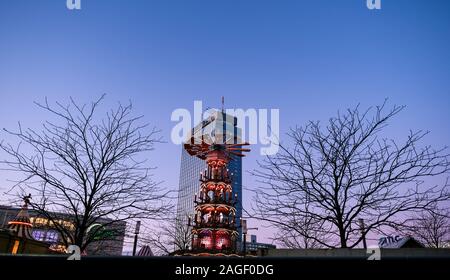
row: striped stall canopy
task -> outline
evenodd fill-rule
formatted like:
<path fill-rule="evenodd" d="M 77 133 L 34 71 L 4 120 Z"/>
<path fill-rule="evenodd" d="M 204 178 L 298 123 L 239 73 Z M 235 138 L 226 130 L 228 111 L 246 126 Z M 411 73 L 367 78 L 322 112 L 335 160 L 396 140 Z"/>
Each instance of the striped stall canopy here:
<path fill-rule="evenodd" d="M 12 234 L 20 238 L 35 239 L 32 237 L 31 230 L 32 226 L 28 212 L 27 202 L 25 202 L 18 214 L 14 219 L 8 222 L 8 228 Z"/>
<path fill-rule="evenodd" d="M 137 254 L 137 256 L 153 256 L 153 254 L 151 248 L 147 245 L 146 245 L 142 247 L 141 248 Z"/>

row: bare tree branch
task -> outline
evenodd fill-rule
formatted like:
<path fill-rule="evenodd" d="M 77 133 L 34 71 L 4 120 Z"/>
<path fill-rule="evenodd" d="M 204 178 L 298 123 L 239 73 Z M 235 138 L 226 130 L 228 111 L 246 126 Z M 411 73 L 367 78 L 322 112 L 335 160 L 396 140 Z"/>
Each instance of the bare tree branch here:
<path fill-rule="evenodd" d="M 133 116 L 131 104 L 124 106 L 119 104 L 116 108 L 107 112 L 103 118 L 97 118 L 99 107 L 105 96 L 103 96 L 89 105 L 78 105 L 72 98 L 67 106 L 57 103 L 52 107 L 47 100 L 36 105 L 53 116 L 51 121 L 46 121 L 40 130 L 29 129 L 23 130 L 19 123 L 18 131 L 4 130 L 17 138 L 20 143 L 16 146 L 1 142 L 0 148 L 9 155 L 10 159 L 0 161 L 5 168 L 15 171 L 24 176 L 13 186 L 31 193 L 37 198 L 32 201 L 31 206 L 51 221 L 59 219 L 53 212 L 62 212 L 70 215 L 74 218 L 75 231 L 70 231 L 56 224 L 56 228 L 64 238 L 64 244 L 77 244 L 83 251 L 93 240 L 87 233 L 88 228 L 103 218 L 111 218 L 116 221 L 126 221 L 130 219 L 142 218 L 151 219 L 169 208 L 164 201 L 169 193 L 163 191 L 151 178 L 151 168 L 146 166 L 145 153 L 153 150 L 155 143 L 161 142 L 156 129 L 149 129 L 147 124 L 140 124 L 142 117 Z"/>
<path fill-rule="evenodd" d="M 417 215 L 408 220 L 400 229 L 404 234 L 415 237 L 421 243 L 428 247 L 437 248 L 448 248 L 450 245 L 450 212 L 444 208 L 439 208 L 436 204 L 434 207 Z"/>
<path fill-rule="evenodd" d="M 325 127 L 318 122 L 309 122 L 306 126 L 293 128 L 288 134 L 293 146 L 280 145 L 280 152 L 259 162 L 260 169 L 251 172 L 263 185 L 256 191 L 253 217 L 271 222 L 279 228 L 281 233 L 289 231 L 296 237 L 300 236 L 323 247 L 331 248 L 340 247 L 355 247 L 363 240 L 358 224 L 358 219 L 365 219 L 365 234 L 370 231 L 378 231 L 386 227 L 394 227 L 401 224 L 406 214 L 415 213 L 428 209 L 437 202 L 449 200 L 448 183 L 441 187 L 425 184 L 426 178 L 448 174 L 450 168 L 447 148 L 435 150 L 428 146 L 419 146 L 427 132 L 410 132 L 405 142 L 401 143 L 381 137 L 383 129 L 388 125 L 388 121 L 402 111 L 404 107 L 395 106 L 386 112 L 384 105 L 361 112 L 358 107 L 347 110 L 344 114 L 338 113 L 337 117 L 331 118 Z"/>
<path fill-rule="evenodd" d="M 191 245 L 192 237 L 192 227 L 189 227 L 188 224 L 183 222 L 183 220 L 179 220 L 175 218 L 168 218 L 166 221 L 160 222 L 157 227 L 150 227 L 146 226 L 144 230 L 145 232 L 141 242 L 147 244 L 151 247 L 155 249 L 155 253 L 159 255 L 168 255 L 174 252 L 179 251 L 184 251 L 189 249 Z"/>

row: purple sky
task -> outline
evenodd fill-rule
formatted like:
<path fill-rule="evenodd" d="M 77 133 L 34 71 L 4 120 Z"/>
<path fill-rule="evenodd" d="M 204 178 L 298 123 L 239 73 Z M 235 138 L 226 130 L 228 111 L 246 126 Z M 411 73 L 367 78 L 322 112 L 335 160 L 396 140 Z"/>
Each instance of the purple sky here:
<path fill-rule="evenodd" d="M 450 78 L 450 2 L 445 0 L 385 1 L 380 11 L 367 10 L 365 0 L 341 1 L 330 0 L 286 1 L 234 0 L 162 1 L 130 1 L 82 0 L 82 11 L 66 10 L 65 0 L 42 1 L 0 0 L 0 127 L 15 128 L 18 120 L 26 127 L 36 127 L 49 117 L 34 106 L 33 101 L 42 101 L 46 95 L 50 101 L 67 102 L 70 95 L 80 102 L 88 102 L 107 92 L 105 107 L 132 100 L 136 114 L 143 114 L 148 122 L 163 130 L 162 135 L 168 143 L 158 145 L 156 150 L 148 155 L 150 164 L 158 166 L 154 178 L 164 181 L 163 186 L 174 189 L 178 187 L 180 147 L 170 143 L 170 133 L 174 123 L 170 121 L 171 112 L 177 108 L 193 109 L 193 100 L 202 100 L 205 106 L 220 107 L 220 97 L 224 94 L 227 107 L 280 109 L 281 133 L 296 124 L 301 125 L 310 120 L 326 120 L 337 112 L 360 103 L 363 108 L 381 103 L 389 97 L 389 104 L 407 105 L 407 109 L 394 119 L 384 135 L 400 140 L 411 130 L 431 130 L 426 143 L 438 147 L 450 144 Z M 257 146 L 244 161 L 244 170 L 256 168 L 256 160 L 260 158 Z M 6 180 L 15 176 L 0 170 L 0 189 L 4 190 L 11 184 Z M 248 174 L 244 174 L 244 188 L 253 189 L 259 187 Z M 244 208 L 249 205 L 251 198 L 248 191 L 244 191 Z M 270 231 L 259 230 L 258 235 L 265 241 Z M 7 134 L 0 132 L 0 139 L 8 139 Z M 0 202 L 5 201 L 2 193 Z"/>

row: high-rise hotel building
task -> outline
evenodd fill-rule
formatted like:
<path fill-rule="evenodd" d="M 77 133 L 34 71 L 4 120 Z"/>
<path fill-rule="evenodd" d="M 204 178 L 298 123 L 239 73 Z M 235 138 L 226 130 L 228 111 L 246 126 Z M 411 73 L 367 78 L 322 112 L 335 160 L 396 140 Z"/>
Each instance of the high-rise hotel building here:
<path fill-rule="evenodd" d="M 206 162 L 194 156 L 189 155 L 186 150 L 182 146 L 181 159 L 177 212 L 177 228 L 186 227 L 188 223 L 188 217 L 194 213 L 194 195 L 200 190 L 200 173 L 204 171 L 206 167 Z M 230 144 L 234 144 L 241 143 L 241 130 L 237 125 L 237 118 L 222 111 L 214 111 L 210 116 L 192 129 L 192 135 L 199 141 L 203 141 L 211 143 L 221 144 L 225 143 Z M 237 194 L 238 200 L 236 207 L 236 221 L 239 231 L 238 246 L 240 246 L 242 238 L 242 232 L 240 226 L 240 219 L 242 216 L 242 158 L 238 157 L 233 157 L 228 166 L 232 179 L 232 193 Z M 191 136 L 185 141 L 191 141 Z"/>

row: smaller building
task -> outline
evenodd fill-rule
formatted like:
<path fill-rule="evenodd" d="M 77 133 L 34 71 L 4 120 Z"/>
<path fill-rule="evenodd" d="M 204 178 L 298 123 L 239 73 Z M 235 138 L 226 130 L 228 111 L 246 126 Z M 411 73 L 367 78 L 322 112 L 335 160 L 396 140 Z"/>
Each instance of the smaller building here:
<path fill-rule="evenodd" d="M 26 239 L 27 243 L 46 244 L 46 248 L 50 248 L 50 252 L 57 253 L 64 253 L 66 248 L 63 242 L 63 238 L 58 230 L 57 232 L 55 222 L 69 230 L 76 230 L 73 223 L 74 217 L 63 213 L 52 213 L 52 216 L 57 218 L 51 220 L 41 215 L 37 212 L 31 209 L 26 209 L 27 223 L 19 223 L 22 225 L 31 225 L 26 232 Z M 126 226 L 126 222 L 122 221 L 115 221 L 111 219 L 101 218 L 96 223 L 91 226 L 89 230 L 96 232 L 93 243 L 89 244 L 85 252 L 87 255 L 118 256 L 122 254 Z M 2 230 L 2 240 L 8 240 L 7 234 L 11 230 L 7 230 L 10 226 L 11 222 L 20 218 L 24 210 L 20 208 L 0 205 L 0 230 Z M 8 252 L 5 248 L 1 248 L 2 252 Z M 42 249 L 39 253 L 45 253 Z M 30 253 L 24 251 L 22 253 Z M 22 252 L 19 249 L 18 253 Z"/>
<path fill-rule="evenodd" d="M 425 246 L 411 236 L 400 236 L 396 235 L 398 236 L 391 236 L 381 237 L 379 240 L 378 244 L 380 248 L 389 248 L 393 249 L 406 248 L 424 248 Z"/>
<path fill-rule="evenodd" d="M 145 257 L 154 256 L 152 251 L 150 247 L 151 246 L 146 245 L 142 247 L 141 247 L 137 254 L 136 255 L 141 257 Z"/>
<path fill-rule="evenodd" d="M 272 244 L 264 243 L 257 242 L 257 236 L 255 235 L 251 235 L 250 238 L 250 242 L 246 242 L 246 251 L 247 253 L 256 255 L 258 251 L 258 250 L 269 249 L 276 249 L 276 246 Z"/>

